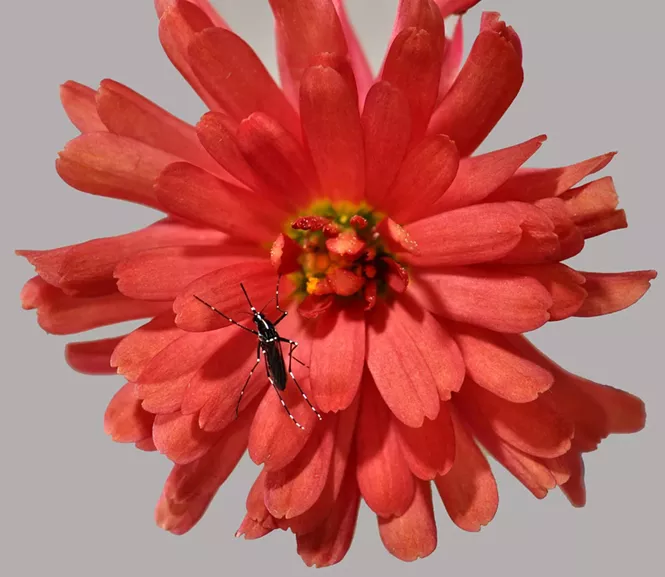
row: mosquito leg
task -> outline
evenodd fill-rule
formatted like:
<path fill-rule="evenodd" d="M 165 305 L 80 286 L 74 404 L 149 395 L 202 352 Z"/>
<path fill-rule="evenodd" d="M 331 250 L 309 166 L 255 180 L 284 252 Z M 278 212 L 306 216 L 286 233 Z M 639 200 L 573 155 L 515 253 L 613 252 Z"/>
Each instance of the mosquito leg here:
<path fill-rule="evenodd" d="M 237 419 L 239 415 L 239 410 L 243 396 L 250 380 L 255 370 L 259 364 L 261 359 L 261 352 L 260 341 L 257 345 L 257 356 L 255 365 L 252 368 L 240 392 L 239 397 L 237 402 L 235 414 Z"/>
<path fill-rule="evenodd" d="M 277 281 L 275 301 L 276 303 L 276 309 L 281 313 L 282 313 L 280 317 L 273 323 L 275 326 L 279 323 L 288 315 L 288 311 L 283 310 L 279 305 L 279 289 L 281 278 L 280 274 Z"/>
<path fill-rule="evenodd" d="M 193 297 L 216 313 L 223 317 L 228 321 L 246 331 L 258 336 L 258 332 L 254 330 L 248 328 L 235 321 L 217 309 L 213 306 L 204 301 L 199 297 L 193 294 Z"/>
<path fill-rule="evenodd" d="M 288 368 L 289 374 L 304 399 L 313 411 L 317 416 L 319 420 L 322 420 L 322 417 L 315 407 L 312 404 L 305 393 L 300 386 L 296 379 L 292 370 L 293 353 L 298 346 L 298 343 L 281 337 L 279 341 L 289 343 L 290 347 L 289 352 L 289 363 Z"/>
<path fill-rule="evenodd" d="M 296 357 L 294 355 L 292 359 L 301 365 L 307 368 L 309 368 L 310 367 Z"/>
<path fill-rule="evenodd" d="M 294 423 L 296 426 L 302 430 L 305 430 L 303 426 L 297 421 L 288 408 L 285 402 L 275 384 L 270 374 L 268 377 L 282 405 L 289 417 Z"/>

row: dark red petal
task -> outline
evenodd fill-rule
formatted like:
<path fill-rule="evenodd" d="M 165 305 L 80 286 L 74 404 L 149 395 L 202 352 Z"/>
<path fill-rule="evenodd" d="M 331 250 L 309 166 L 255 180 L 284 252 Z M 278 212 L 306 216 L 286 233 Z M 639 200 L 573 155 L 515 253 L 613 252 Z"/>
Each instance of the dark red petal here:
<path fill-rule="evenodd" d="M 475 204 L 486 198 L 495 190 L 509 179 L 540 147 L 545 140 L 547 136 L 541 135 L 523 143 L 499 150 L 472 157 L 468 157 L 461 159 L 458 172 L 452 184 L 441 198 L 435 205 L 433 211 L 440 212 Z"/>
<path fill-rule="evenodd" d="M 274 517 L 290 519 L 303 514 L 315 504 L 324 490 L 329 472 L 335 439 L 336 421 L 336 415 L 327 415 L 326 420 L 316 427 L 306 444 L 294 460 L 280 470 L 267 472 L 265 483 L 265 503 L 268 510 Z"/>
<path fill-rule="evenodd" d="M 56 162 L 56 168 L 61 178 L 72 187 L 91 194 L 125 200 L 161 209 L 161 203 L 157 200 L 153 187 L 155 179 L 168 164 L 177 160 L 175 156 L 131 139 L 105 132 L 83 134 L 67 144 Z"/>
<path fill-rule="evenodd" d="M 312 532 L 297 536 L 298 553 L 308 566 L 324 567 L 333 565 L 341 561 L 346 554 L 351 544 L 355 529 L 360 501 L 360 496 L 356 481 L 353 463 L 350 463 L 339 495 L 327 520 Z"/>
<path fill-rule="evenodd" d="M 435 37 L 426 30 L 412 27 L 402 31 L 396 36 L 391 45 L 384 64 L 381 79 L 388 82 L 403 92 L 409 103 L 411 115 L 411 142 L 417 142 L 424 135 L 437 99 L 441 72 L 442 52 L 442 43 L 440 39 Z"/>
<path fill-rule="evenodd" d="M 278 41 L 278 51 L 282 60 L 280 62 L 280 75 L 289 95 L 297 102 L 298 89 L 303 73 L 315 57 L 323 53 L 335 54 L 342 58 L 347 57 L 347 44 L 341 22 L 331 0 L 270 0 L 276 23 L 276 33 Z"/>
<path fill-rule="evenodd" d="M 79 83 L 72 81 L 66 81 L 60 88 L 60 96 L 61 102 L 66 113 L 73 125 L 82 133 L 106 131 L 106 127 L 99 117 L 96 106 L 95 98 L 96 92 L 91 88 Z"/>
<path fill-rule="evenodd" d="M 175 340 L 185 334 L 174 323 L 174 316 L 172 311 L 167 311 L 151 320 L 151 321 L 135 330 L 122 340 L 113 353 L 110 361 L 112 366 L 117 368 L 117 372 L 131 381 L 136 381 L 142 372 L 154 356 Z"/>
<path fill-rule="evenodd" d="M 296 209 L 307 204 L 319 188 L 312 162 L 306 155 L 297 139 L 272 118 L 262 113 L 254 113 L 240 123 L 237 135 L 239 147 L 247 161 L 257 175 L 272 189 L 272 193 L 280 202 Z"/>
<path fill-rule="evenodd" d="M 316 66 L 308 69 L 302 79 L 300 103 L 303 133 L 319 177 L 322 193 L 333 200 L 338 199 L 357 201 L 363 199 L 365 182 L 363 137 L 358 109 L 355 100 L 346 83 L 338 73 L 331 68 Z"/>
<path fill-rule="evenodd" d="M 439 475 L 444 475 L 452 468 L 455 457 L 455 444 L 454 431 L 449 409 L 447 403 L 441 403 L 439 414 L 435 420 L 425 419 L 422 426 L 417 428 L 411 428 L 397 421 L 403 455 L 408 464 L 410 469 L 415 476 L 423 480 L 433 480 Z"/>
<path fill-rule="evenodd" d="M 417 274 L 410 286 L 410 291 L 424 307 L 436 314 L 458 321 L 483 327 L 500 332 L 519 333 L 536 329 L 549 320 L 549 311 L 553 302 L 549 293 L 542 284 L 533 278 L 503 273 L 497 270 L 459 267 Z"/>
<path fill-rule="evenodd" d="M 297 138 L 300 134 L 300 125 L 297 115 L 258 57 L 248 44 L 232 32 L 219 28 L 210 28 L 195 35 L 188 48 L 189 62 L 195 74 L 204 87 L 237 123 L 255 112 L 264 112 L 277 120 Z"/>
<path fill-rule="evenodd" d="M 310 378 L 313 396 L 320 410 L 326 412 L 336 412 L 349 407 L 357 393 L 361 380 L 365 356 L 365 321 L 363 311 L 356 307 L 343 307 L 333 306 L 318 318 L 312 339 Z"/>
<path fill-rule="evenodd" d="M 559 413 L 558 408 L 549 398 L 544 395 L 529 403 L 513 403 L 500 398 L 467 379 L 456 399 L 456 404 L 462 411 L 463 415 L 473 421 L 486 423 L 496 435 L 506 442 L 532 456 L 550 458 L 560 456 L 569 450 L 574 433 L 574 424 L 563 415 Z"/>
<path fill-rule="evenodd" d="M 114 396 L 107 407 L 104 417 L 104 430 L 114 441 L 124 443 L 134 443 L 150 436 L 154 420 L 154 416 L 142 409 L 140 399 L 136 396 L 134 383 L 126 383 Z"/>
<path fill-rule="evenodd" d="M 67 362 L 70 367 L 79 372 L 86 374 L 115 374 L 116 370 L 112 367 L 110 362 L 113 351 L 126 336 L 116 337 L 93 341 L 67 343 L 65 350 L 65 357 Z"/>
<path fill-rule="evenodd" d="M 163 150 L 178 157 L 224 177 L 230 178 L 228 174 L 218 166 L 200 144 L 194 127 L 174 116 L 123 84 L 108 79 L 101 82 L 97 95 L 97 108 L 101 119 L 110 132 L 142 142 L 154 148 Z"/>
<path fill-rule="evenodd" d="M 453 412 L 454 435 L 456 444 L 454 465 L 446 475 L 437 477 L 435 481 L 439 493 L 449 515 L 453 522 L 463 530 L 476 532 L 486 525 L 493 519 L 498 507 L 498 492 L 495 479 L 492 473 L 489 463 L 457 415 Z"/>
<path fill-rule="evenodd" d="M 207 331 L 231 325 L 225 318 L 213 311 L 193 296 L 195 295 L 235 321 L 246 323 L 248 319 L 245 315 L 238 315 L 242 312 L 249 312 L 249 306 L 240 286 L 242 282 L 253 304 L 260 309 L 275 293 L 275 277 L 274 270 L 268 260 L 247 261 L 219 269 L 200 278 L 189 285 L 178 297 L 173 304 L 178 326 L 188 331 Z"/>
<path fill-rule="evenodd" d="M 650 282 L 656 278 L 658 272 L 651 270 L 620 273 L 596 273 L 580 272 L 586 280 L 584 287 L 588 295 L 581 307 L 576 311 L 575 316 L 581 316 L 585 317 L 609 314 L 622 310 L 636 303 L 650 289 Z"/>
<path fill-rule="evenodd" d="M 527 403 L 534 400 L 553 385 L 554 379 L 552 374 L 520 353 L 500 334 L 468 325 L 456 324 L 453 333 L 464 358 L 468 375 L 479 385 L 494 394 L 513 403 Z"/>
<path fill-rule="evenodd" d="M 608 153 L 572 165 L 560 168 L 538 169 L 527 169 L 520 171 L 490 196 L 489 200 L 494 201 L 515 200 L 531 202 L 541 199 L 560 196 L 578 183 L 584 178 L 604 168 L 614 157 L 615 153 Z"/>
<path fill-rule="evenodd" d="M 272 241 L 277 233 L 281 222 L 286 218 L 286 214 L 274 205 L 266 196 L 253 191 L 238 188 L 219 179 L 200 168 L 184 162 L 179 162 L 168 165 L 159 175 L 154 186 L 155 194 L 160 203 L 170 212 L 189 220 L 211 226 L 238 238 L 256 242 Z"/>
<path fill-rule="evenodd" d="M 496 203 L 471 206 L 435 215 L 408 225 L 406 229 L 418 246 L 420 254 L 412 259 L 417 265 L 426 266 L 473 264 L 496 260 L 507 254 L 519 244 L 523 234 L 522 225 L 524 221 L 524 214 L 514 206 L 506 203 Z"/>
<path fill-rule="evenodd" d="M 368 373 L 363 386 L 360 411 L 356 433 L 357 469 L 357 479 L 361 494 L 371 509 L 378 515 L 386 517 L 403 514 L 409 507 L 413 499 L 415 488 L 414 478 L 401 452 L 399 434 L 388 409 L 379 394 Z"/>
<path fill-rule="evenodd" d="M 412 561 L 429 556 L 437 547 L 437 530 L 434 515 L 431 490 L 430 484 L 419 480 L 416 484 L 415 496 L 410 506 L 404 514 L 388 518 L 378 517 L 379 533 L 383 544 L 390 553 L 402 561 Z"/>
<path fill-rule="evenodd" d="M 469 55 L 454 84 L 434 112 L 429 128 L 429 133 L 446 134 L 455 142 L 461 156 L 468 156 L 479 146 L 501 118 L 520 90 L 524 76 L 521 63 L 521 57 L 505 33 L 493 30 L 481 30 L 472 47 Z"/>
<path fill-rule="evenodd" d="M 444 135 L 428 136 L 411 150 L 406 157 L 393 184 L 381 204 L 393 218 L 402 223 L 411 222 L 431 213 L 433 207 L 446 191 L 455 178 L 459 163 L 459 157 L 454 143 Z"/>
<path fill-rule="evenodd" d="M 367 95 L 362 114 L 362 124 L 364 135 L 366 181 L 366 197 L 375 206 L 382 207 L 383 198 L 396 176 L 406 153 L 411 136 L 411 122 L 409 104 L 403 93 L 387 82 L 380 81 L 374 84 Z"/>

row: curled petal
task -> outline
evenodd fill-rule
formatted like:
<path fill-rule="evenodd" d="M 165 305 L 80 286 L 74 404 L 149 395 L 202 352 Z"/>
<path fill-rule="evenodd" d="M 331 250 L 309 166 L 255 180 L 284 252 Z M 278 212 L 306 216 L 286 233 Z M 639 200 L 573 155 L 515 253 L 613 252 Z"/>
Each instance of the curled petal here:
<path fill-rule="evenodd" d="M 584 288 L 588 295 L 584 302 L 574 315 L 588 317 L 610 314 L 624 309 L 636 303 L 649 290 L 651 281 L 655 279 L 657 275 L 656 271 L 650 270 L 621 273 L 591 273 L 585 272 L 581 273 L 586 280 Z"/>
<path fill-rule="evenodd" d="M 495 479 L 492 473 L 489 463 L 475 442 L 458 416 L 453 412 L 454 435 L 456 444 L 455 453 L 455 460 L 453 466 L 446 475 L 437 477 L 435 481 L 438 491 L 451 519 L 457 526 L 466 531 L 476 532 L 492 520 L 497 510 L 498 504 L 498 492 Z"/>
<path fill-rule="evenodd" d="M 523 143 L 499 150 L 472 157 L 468 157 L 461 159 L 458 172 L 450 187 L 435 205 L 433 210 L 437 212 L 450 210 L 478 203 L 490 195 L 495 190 L 513 176 L 520 166 L 536 153 L 546 139 L 546 135 L 541 135 Z"/>
<path fill-rule="evenodd" d="M 95 97 L 96 93 L 93 89 L 73 81 L 66 81 L 60 88 L 60 96 L 61 102 L 66 113 L 71 122 L 81 133 L 96 132 L 102 132 L 106 131 L 106 127 L 99 117 L 96 106 Z"/>
<path fill-rule="evenodd" d="M 536 329 L 549 320 L 549 311 L 553 303 L 552 298 L 546 288 L 534 278 L 509 274 L 496 270 L 460 267 L 445 269 L 418 274 L 411 286 L 412 293 L 423 306 L 432 312 L 454 320 L 506 333 L 520 333 Z"/>
<path fill-rule="evenodd" d="M 113 351 L 117 346 L 125 337 L 116 337 L 93 341 L 68 343 L 65 349 L 65 357 L 67 362 L 70 367 L 79 372 L 86 374 L 113 374 L 116 372 L 110 362 Z"/>
<path fill-rule="evenodd" d="M 534 400 L 553 385 L 554 378 L 551 373 L 522 355 L 500 334 L 468 325 L 457 324 L 455 328 L 454 335 L 462 353 L 468 374 L 477 384 L 498 396 L 513 403 L 526 403 Z"/>
<path fill-rule="evenodd" d="M 608 153 L 572 165 L 560 168 L 538 169 L 526 169 L 520 171 L 492 194 L 488 199 L 492 201 L 519 200 L 517 201 L 532 202 L 541 199 L 559 196 L 563 194 L 586 177 L 599 171 L 608 165 L 616 153 Z"/>
<path fill-rule="evenodd" d="M 335 412 L 347 408 L 355 397 L 361 382 L 365 356 L 365 320 L 363 312 L 357 308 L 331 306 L 326 312 L 319 317 L 313 333 L 310 375 L 311 386 L 314 398 L 320 410 L 327 412 Z"/>
<path fill-rule="evenodd" d="M 134 383 L 126 383 L 114 396 L 107 407 L 104 417 L 104 430 L 114 441 L 122 443 L 133 443 L 149 437 L 153 426 L 154 416 L 142 409 L 140 399 L 136 396 Z"/>
<path fill-rule="evenodd" d="M 480 32 L 473 45 L 470 53 L 455 82 L 433 114 L 429 127 L 429 133 L 446 134 L 455 142 L 461 156 L 468 156 L 476 149 L 498 122 L 519 92 L 524 78 L 521 61 L 521 56 L 505 32 L 486 28 Z"/>
<path fill-rule="evenodd" d="M 390 553 L 402 561 L 412 561 L 429 556 L 435 549 L 437 545 L 437 530 L 434 515 L 430 484 L 419 480 L 416 484 L 415 496 L 408 510 L 402 515 L 389 518 L 378 517 L 379 531 L 383 544 Z"/>
<path fill-rule="evenodd" d="M 378 515 L 385 517 L 403 514 L 409 507 L 413 499 L 415 488 L 414 478 L 401 452 L 399 435 L 388 409 L 367 374 L 363 388 L 356 435 L 357 467 L 357 479 L 361 494 L 371 509 Z"/>
<path fill-rule="evenodd" d="M 61 178 L 72 187 L 91 194 L 125 200 L 161 209 L 161 203 L 157 200 L 153 187 L 154 180 L 168 164 L 178 159 L 173 155 L 128 138 L 105 132 L 97 132 L 82 135 L 68 143 L 56 162 L 56 168 Z"/>

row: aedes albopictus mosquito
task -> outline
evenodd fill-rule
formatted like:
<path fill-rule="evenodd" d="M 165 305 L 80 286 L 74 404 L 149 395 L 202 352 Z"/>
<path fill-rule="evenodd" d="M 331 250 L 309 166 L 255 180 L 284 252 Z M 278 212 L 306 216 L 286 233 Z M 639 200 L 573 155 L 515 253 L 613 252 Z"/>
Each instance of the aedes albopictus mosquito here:
<path fill-rule="evenodd" d="M 277 320 L 272 322 L 263 315 L 264 307 L 260 312 L 253 306 L 244 285 L 239 283 L 250 308 L 256 330 L 251 329 L 237 322 L 197 296 L 192 296 L 228 321 L 246 331 L 250 332 L 258 337 L 256 363 L 252 368 L 241 390 L 236 407 L 236 418 L 246 388 L 255 370 L 260 363 L 263 354 L 267 376 L 278 396 L 281 403 L 288 415 L 298 428 L 305 430 L 303 426 L 297 421 L 290 411 L 280 393 L 286 389 L 287 371 L 282 349 L 282 343 L 289 343 L 288 364 L 288 373 L 304 399 L 320 421 L 322 418 L 298 383 L 292 371 L 292 360 L 304 366 L 306 365 L 292 355 L 298 346 L 297 342 L 280 336 L 275 327 L 287 316 L 288 312 L 279 307 L 279 290 L 281 275 L 277 280 L 277 284 L 275 296 L 276 308 L 281 314 Z"/>

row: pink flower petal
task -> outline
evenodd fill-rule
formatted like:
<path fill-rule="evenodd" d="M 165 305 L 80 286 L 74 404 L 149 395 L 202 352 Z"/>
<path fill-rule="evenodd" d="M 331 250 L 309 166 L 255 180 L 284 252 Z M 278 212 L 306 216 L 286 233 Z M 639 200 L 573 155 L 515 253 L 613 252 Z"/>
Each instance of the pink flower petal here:
<path fill-rule="evenodd" d="M 98 132 L 102 132 L 106 131 L 106 127 L 99 117 L 96 106 L 95 98 L 96 94 L 93 89 L 73 81 L 66 81 L 60 88 L 60 98 L 64 109 L 68 117 L 72 123 L 81 133 Z"/>
<path fill-rule="evenodd" d="M 513 176 L 520 166 L 530 158 L 540 147 L 545 140 L 547 136 L 541 135 L 523 143 L 499 150 L 472 157 L 468 157 L 461 159 L 458 172 L 452 184 L 436 204 L 433 210 L 439 212 L 450 210 L 478 203 L 487 197 L 495 190 Z"/>
<path fill-rule="evenodd" d="M 379 533 L 382 541 L 387 550 L 397 558 L 403 561 L 412 561 L 429 556 L 437 547 L 437 533 L 432 500 L 431 488 L 429 483 L 418 481 L 416 485 L 415 496 L 410 506 L 404 514 L 388 518 L 378 517 Z"/>
<path fill-rule="evenodd" d="M 300 125 L 297 115 L 258 57 L 248 44 L 231 31 L 218 28 L 210 28 L 195 35 L 188 48 L 189 62 L 194 72 L 204 87 L 221 105 L 223 110 L 233 119 L 238 122 L 256 112 L 263 112 L 274 118 L 296 137 L 300 136 Z"/>
<path fill-rule="evenodd" d="M 286 219 L 286 213 L 276 207 L 268 198 L 253 191 L 238 188 L 223 181 L 195 166 L 184 162 L 177 162 L 168 166 L 161 171 L 154 186 L 155 194 L 161 204 L 170 212 L 186 219 L 216 228 L 235 237 L 256 242 L 264 242 L 273 240 L 281 224 Z"/>
<path fill-rule="evenodd" d="M 126 383 L 114 396 L 107 407 L 104 417 L 104 430 L 114 441 L 122 443 L 133 443 L 150 436 L 154 420 L 154 416 L 143 410 L 140 401 L 135 393 L 135 386 L 131 383 Z"/>
<path fill-rule="evenodd" d="M 656 271 L 650 270 L 619 273 L 596 273 L 580 272 L 586 280 L 584 288 L 588 295 L 581 307 L 576 311 L 575 316 L 589 317 L 610 314 L 624 309 L 636 303 L 649 290 L 651 281 L 655 279 L 657 275 Z"/>
<path fill-rule="evenodd" d="M 456 444 L 454 465 L 446 475 L 437 477 L 435 481 L 438 491 L 451 519 L 457 526 L 466 531 L 476 532 L 486 525 L 493 519 L 498 507 L 498 493 L 495 479 L 492 473 L 489 463 L 457 415 L 453 412 L 454 434 Z"/>
<path fill-rule="evenodd" d="M 487 328 L 498 332 L 519 333 L 536 329 L 549 320 L 549 311 L 553 303 L 552 298 L 546 288 L 533 278 L 508 274 L 496 270 L 460 267 L 456 269 L 452 268 L 418 274 L 410 287 L 410 291 L 424 307 L 436 314 L 458 321 Z"/>
<path fill-rule="evenodd" d="M 92 341 L 67 343 L 65 350 L 65 357 L 69 366 L 78 372 L 91 375 L 104 374 L 115 374 L 116 370 L 112 367 L 110 362 L 113 351 L 126 336 L 122 336 Z"/>
<path fill-rule="evenodd" d="M 429 128 L 429 133 L 446 134 L 455 142 L 461 156 L 468 156 L 479 146 L 504 114 L 520 90 L 523 80 L 521 57 L 505 33 L 487 29 L 481 31 L 474 43 L 470 53 L 454 84 L 434 112 Z"/>
<path fill-rule="evenodd" d="M 91 194 L 125 200 L 161 209 L 161 203 L 157 200 L 153 187 L 154 181 L 162 170 L 177 157 L 134 140 L 105 132 L 83 134 L 67 144 L 56 162 L 56 168 L 61 178 L 72 187 Z"/>
<path fill-rule="evenodd" d="M 308 147 L 318 174 L 323 195 L 333 199 L 356 201 L 363 199 L 365 185 L 363 137 L 358 109 L 355 100 L 343 78 L 332 68 L 318 66 L 310 68 L 303 74 L 300 97 L 300 104 L 303 132 Z"/>

